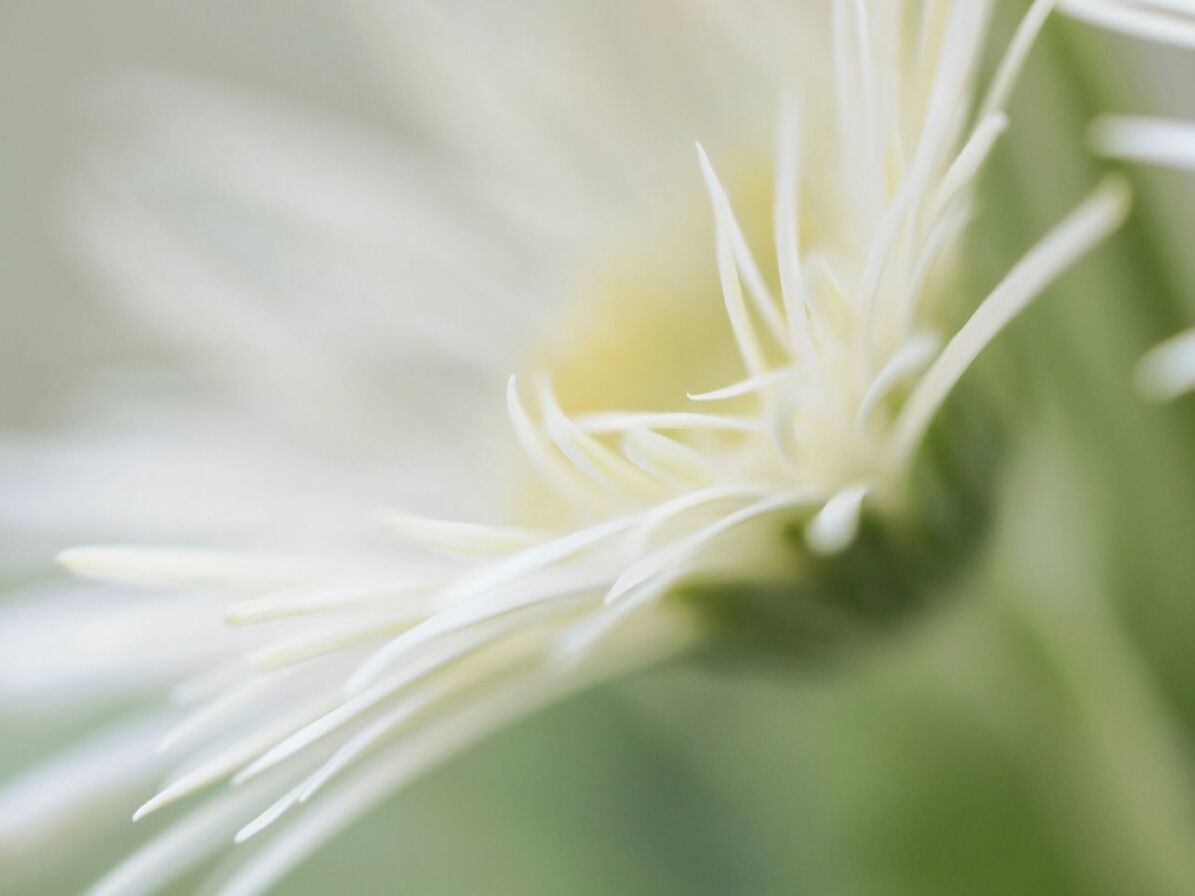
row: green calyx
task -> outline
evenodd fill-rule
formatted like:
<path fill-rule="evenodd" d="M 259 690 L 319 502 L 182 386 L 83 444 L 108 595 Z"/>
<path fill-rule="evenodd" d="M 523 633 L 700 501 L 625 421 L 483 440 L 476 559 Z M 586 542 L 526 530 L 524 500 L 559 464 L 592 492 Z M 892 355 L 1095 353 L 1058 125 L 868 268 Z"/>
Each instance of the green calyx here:
<path fill-rule="evenodd" d="M 690 585 L 678 590 L 674 598 L 694 614 L 708 634 L 698 658 L 718 664 L 804 666 L 832 661 L 875 639 L 913 623 L 938 602 L 948 580 L 962 574 L 980 551 L 991 528 L 1006 432 L 977 383 L 968 383 L 952 397 L 928 432 L 906 482 L 901 500 L 888 509 L 866 509 L 857 536 L 844 551 L 826 556 L 808 549 L 801 525 L 786 525 L 781 536 L 794 561 L 789 575 L 762 580 L 724 580 Z"/>

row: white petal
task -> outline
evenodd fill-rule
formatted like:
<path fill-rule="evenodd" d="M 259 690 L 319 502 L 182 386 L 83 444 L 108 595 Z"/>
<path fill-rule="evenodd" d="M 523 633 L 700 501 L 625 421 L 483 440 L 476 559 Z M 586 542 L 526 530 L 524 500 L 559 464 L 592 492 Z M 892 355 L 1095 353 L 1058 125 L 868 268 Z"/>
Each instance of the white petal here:
<path fill-rule="evenodd" d="M 1128 35 L 1178 46 L 1195 48 L 1195 11 L 1183 0 L 1149 0 L 1140 6 L 1114 0 L 1060 0 L 1060 8 L 1072 16 L 1098 26 L 1120 31 Z"/>
<path fill-rule="evenodd" d="M 1091 140 L 1097 152 L 1110 157 L 1133 160 L 1186 169 L 1195 169 L 1195 124 L 1159 119 L 1108 116 L 1097 119 L 1091 130 Z"/>
<path fill-rule="evenodd" d="M 812 520 L 806 529 L 806 541 L 812 549 L 820 553 L 831 554 L 843 550 L 853 541 L 858 528 L 863 500 L 869 491 L 867 485 L 855 485 L 844 489 L 833 496 Z"/>
<path fill-rule="evenodd" d="M 1002 329 L 1058 276 L 1117 228 L 1127 213 L 1130 199 L 1126 184 L 1110 178 L 1032 248 L 984 300 L 918 383 L 897 420 L 894 438 L 894 458 L 901 467 L 917 445 L 933 417 L 955 384 L 982 350 Z"/>
<path fill-rule="evenodd" d="M 1195 330 L 1189 330 L 1167 340 L 1154 348 L 1143 357 L 1136 371 L 1136 380 L 1142 394 L 1153 400 L 1167 401 L 1195 388 Z"/>
<path fill-rule="evenodd" d="M 71 748 L 69 752 L 50 758 L 32 770 L 4 782 L 0 790 L 0 857 L 13 862 L 20 855 L 56 844 L 71 827 L 93 822 L 92 809 L 99 805 L 109 808 L 117 799 L 158 774 L 167 760 L 154 752 L 154 746 L 172 717 L 161 714 L 122 722 L 89 737 Z"/>

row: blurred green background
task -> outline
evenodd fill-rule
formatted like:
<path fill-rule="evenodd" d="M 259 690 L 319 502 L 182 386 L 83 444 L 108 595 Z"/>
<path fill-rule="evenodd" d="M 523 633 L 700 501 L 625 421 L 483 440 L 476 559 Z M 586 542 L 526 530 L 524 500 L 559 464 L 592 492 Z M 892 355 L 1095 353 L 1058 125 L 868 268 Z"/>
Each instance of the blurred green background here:
<path fill-rule="evenodd" d="M 973 375 L 1001 384 L 1016 421 L 1013 454 L 993 540 L 938 613 L 851 663 L 798 678 L 721 676 L 693 667 L 658 670 L 581 697 L 507 731 L 386 802 L 289 877 L 278 892 L 456 894 L 807 894 L 811 896 L 1195 893 L 1195 404 L 1145 407 L 1129 388 L 1132 364 L 1145 348 L 1195 320 L 1195 194 L 1178 174 L 1133 171 L 1137 207 L 1129 227 L 1021 319 Z M 8 431 L 43 431 L 60 420 L 64 398 L 100 364 L 156 349 L 108 306 L 73 259 L 60 225 L 61 197 L 80 155 L 104 128 L 92 101 L 96 84 L 132 69 L 163 67 L 271 91 L 380 131 L 401 132 L 404 123 L 368 60 L 355 21 L 332 3 L 224 2 L 193 4 L 101 0 L 69 5 L 7 0 L 0 14 L 0 250 L 0 417 Z M 1013 107 L 1013 127 L 986 181 L 974 257 L 987 283 L 1092 184 L 1104 168 L 1082 150 L 1084 123 L 1103 110 L 1195 112 L 1195 67 L 1177 54 L 1144 49 L 1057 21 L 1049 25 Z M 121 817 L 97 823 L 94 848 L 66 842 L 44 875 L 27 879 L 0 868 L 0 893 L 72 893 L 141 835 Z M 0 770 L 12 770 L 93 721 L 24 712 L 0 716 Z"/>

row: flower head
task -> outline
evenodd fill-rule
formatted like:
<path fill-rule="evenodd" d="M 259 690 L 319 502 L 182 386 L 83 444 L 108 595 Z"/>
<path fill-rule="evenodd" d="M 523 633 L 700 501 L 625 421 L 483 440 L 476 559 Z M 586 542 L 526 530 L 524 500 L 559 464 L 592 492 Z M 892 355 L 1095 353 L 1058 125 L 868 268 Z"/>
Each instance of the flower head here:
<path fill-rule="evenodd" d="M 179 696 L 201 703 L 163 734 L 161 747 L 193 755 L 137 813 L 138 818 L 229 777 L 238 787 L 220 794 L 116 869 L 96 892 L 145 892 L 230 839 L 248 840 L 285 817 L 293 823 L 246 863 L 225 892 L 256 892 L 329 832 L 390 791 L 507 721 L 603 677 L 682 651 L 708 634 L 697 615 L 671 598 L 682 586 L 716 577 L 740 583 L 777 571 L 800 577 L 783 530 L 796 526 L 812 552 L 829 556 L 853 544 L 865 510 L 899 521 L 918 447 L 946 398 L 983 348 L 1063 271 L 1116 227 L 1127 209 L 1126 190 L 1106 182 L 1021 259 L 957 329 L 949 330 L 944 305 L 956 301 L 959 237 L 974 215 L 974 180 L 1007 124 L 1005 102 L 1051 2 L 1034 3 L 984 91 L 975 87 L 990 7 L 968 3 L 834 3 L 829 67 L 834 71 L 834 95 L 823 97 L 816 82 L 782 108 L 774 165 L 768 247 L 753 243 L 712 158 L 699 146 L 697 163 L 712 212 L 717 270 L 728 345 L 741 368 L 737 378 L 659 409 L 573 408 L 546 374 L 508 380 L 505 408 L 523 454 L 544 484 L 533 510 L 510 525 L 462 523 L 387 510 L 380 521 L 410 548 L 406 556 L 265 557 L 137 548 L 79 548 L 63 553 L 64 564 L 81 575 L 116 583 L 219 594 L 227 621 L 250 629 L 245 642 L 230 641 L 225 659 L 179 685 Z M 647 339 L 642 370 L 676 365 Z M 715 342 L 708 355 L 685 363 L 723 368 Z M 578 359 L 595 367 L 599 394 L 603 358 Z M 833 108 L 832 121 L 811 114 Z"/>

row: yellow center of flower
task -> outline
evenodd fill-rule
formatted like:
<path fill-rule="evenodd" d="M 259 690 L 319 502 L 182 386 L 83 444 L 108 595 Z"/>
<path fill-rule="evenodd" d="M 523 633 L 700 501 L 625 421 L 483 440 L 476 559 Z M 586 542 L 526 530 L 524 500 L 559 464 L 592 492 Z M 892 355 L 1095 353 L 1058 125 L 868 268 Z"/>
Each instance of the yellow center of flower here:
<path fill-rule="evenodd" d="M 708 198 L 703 194 L 695 165 L 692 194 L 677 199 L 667 220 L 647 226 L 623 247 L 614 247 L 581 272 L 571 301 L 547 328 L 545 341 L 532 354 L 530 368 L 548 372 L 564 410 L 569 413 L 610 410 L 665 411 L 691 408 L 687 395 L 716 389 L 745 376 L 727 320 L 714 250 Z M 771 179 L 769 162 L 740 163 L 730 178 L 740 219 L 766 273 L 775 270 L 768 247 L 771 239 Z"/>

